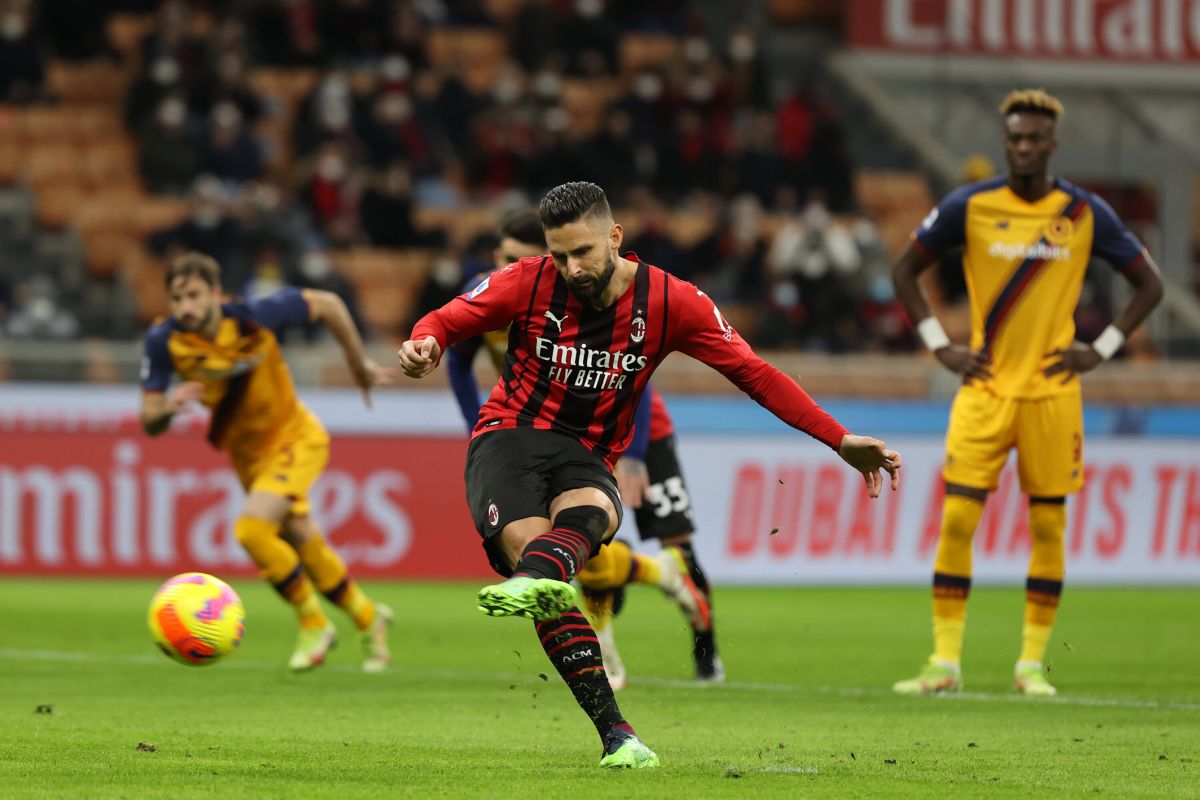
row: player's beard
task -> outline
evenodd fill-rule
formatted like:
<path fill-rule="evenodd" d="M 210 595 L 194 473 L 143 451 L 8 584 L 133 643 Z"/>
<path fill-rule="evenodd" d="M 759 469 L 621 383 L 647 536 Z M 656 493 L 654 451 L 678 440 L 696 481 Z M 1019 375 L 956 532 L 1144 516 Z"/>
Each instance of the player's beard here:
<path fill-rule="evenodd" d="M 194 317 L 184 317 L 178 320 L 179 327 L 185 331 L 190 332 L 199 332 L 207 329 L 215 312 L 211 306 L 200 319 L 196 321 L 192 321 Z"/>
<path fill-rule="evenodd" d="M 606 266 L 603 272 L 597 276 L 591 276 L 581 279 L 567 280 L 568 288 L 575 297 L 584 303 L 591 305 L 597 304 L 607 289 L 615 272 L 616 262 L 610 251 L 606 257 Z"/>

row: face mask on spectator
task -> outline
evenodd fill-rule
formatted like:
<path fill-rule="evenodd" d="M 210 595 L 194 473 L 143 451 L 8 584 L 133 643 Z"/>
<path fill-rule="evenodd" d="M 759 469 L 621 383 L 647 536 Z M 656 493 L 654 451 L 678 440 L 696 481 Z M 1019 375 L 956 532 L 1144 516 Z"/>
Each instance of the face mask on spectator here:
<path fill-rule="evenodd" d="M 500 105 L 509 105 L 517 101 L 520 97 L 522 92 L 520 83 L 513 75 L 503 75 L 495 84 L 493 90 L 493 97 Z"/>
<path fill-rule="evenodd" d="M 604 10 L 604 5 L 603 0 L 576 0 L 575 5 L 576 14 L 586 19 L 594 19 L 602 14 Z"/>
<path fill-rule="evenodd" d="M 701 64 L 707 61 L 711 54 L 711 49 L 707 41 L 701 37 L 692 37 L 685 42 L 684 49 L 684 55 L 688 62 L 695 64 Z"/>
<path fill-rule="evenodd" d="M 535 93 L 541 98 L 549 100 L 558 98 L 561 93 L 561 87 L 562 83 L 561 78 L 557 73 L 549 70 L 543 70 L 536 75 L 533 82 L 533 88 Z"/>
<path fill-rule="evenodd" d="M 165 128 L 174 130 L 181 127 L 186 119 L 186 106 L 183 101 L 178 98 L 170 98 L 161 103 L 158 109 L 157 118 L 160 124 Z"/>
<path fill-rule="evenodd" d="M 9 41 L 14 41 L 18 40 L 24 36 L 28 29 L 28 21 L 24 14 L 17 12 L 11 12 L 4 15 L 0 20 L 0 36 Z"/>
<path fill-rule="evenodd" d="M 156 60 L 152 66 L 150 72 L 152 80 L 160 86 L 167 86 L 175 84 L 179 80 L 180 71 L 177 63 L 173 58 L 164 57 Z"/>
<path fill-rule="evenodd" d="M 701 76 L 695 76 L 688 82 L 687 91 L 688 99 L 694 103 L 705 103 L 712 99 L 715 92 L 712 82 L 707 77 Z"/>
<path fill-rule="evenodd" d="M 411 73 L 411 68 L 408 61 L 404 57 L 397 55 L 393 55 L 383 59 L 380 64 L 380 75 L 384 81 L 394 83 L 400 83 L 409 80 Z"/>
<path fill-rule="evenodd" d="M 742 64 L 749 62 L 756 56 L 757 48 L 756 44 L 752 35 L 744 32 L 738 32 L 732 36 L 729 49 L 730 55 L 734 62 Z"/>
<path fill-rule="evenodd" d="M 641 101 L 649 103 L 656 101 L 661 95 L 663 91 L 663 83 L 661 78 L 657 74 L 647 72 L 639 74 L 634 80 L 633 87 L 634 92 Z"/>
<path fill-rule="evenodd" d="M 347 169 L 345 161 L 340 155 L 334 154 L 328 154 L 321 157 L 318 162 L 316 170 L 318 175 L 323 179 L 329 182 L 336 183 L 341 181 L 346 177 Z"/>
<path fill-rule="evenodd" d="M 320 282 L 326 279 L 332 272 L 332 263 L 326 254 L 318 251 L 313 251 L 304 254 L 301 259 L 300 270 L 307 279 L 313 282 Z"/>
<path fill-rule="evenodd" d="M 205 204 L 198 207 L 193 214 L 192 219 L 193 223 L 199 228 L 207 230 L 211 230 L 217 227 L 221 220 L 221 213 L 219 208 L 213 205 Z"/>

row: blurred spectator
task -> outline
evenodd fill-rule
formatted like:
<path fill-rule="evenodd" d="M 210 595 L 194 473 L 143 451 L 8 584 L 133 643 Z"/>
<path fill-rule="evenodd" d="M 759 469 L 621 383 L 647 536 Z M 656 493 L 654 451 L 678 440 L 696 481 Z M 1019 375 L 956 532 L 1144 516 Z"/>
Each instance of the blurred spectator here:
<path fill-rule="evenodd" d="M 857 312 L 850 292 L 848 278 L 861 267 L 861 257 L 850 231 L 830 214 L 820 195 L 814 195 L 801 214 L 789 219 L 777 234 L 768 255 L 768 264 L 772 280 L 771 295 L 777 309 L 798 331 L 774 331 L 783 337 L 781 343 L 801 343 L 816 349 L 839 352 L 851 345 Z"/>
<path fill-rule="evenodd" d="M 214 106 L 210 116 L 208 136 L 203 169 L 219 178 L 238 184 L 257 179 L 262 174 L 262 155 L 258 144 L 245 130 L 240 110 L 231 102 L 223 101 Z"/>
<path fill-rule="evenodd" d="M 656 194 L 645 188 L 637 188 L 630 194 L 630 214 L 641 223 L 641 228 L 625 242 L 622 248 L 634 252 L 644 261 L 655 265 L 679 277 L 690 279 L 690 265 L 685 264 L 681 250 L 669 234 L 666 208 Z"/>
<path fill-rule="evenodd" d="M 5 334 L 14 339 L 72 339 L 79 335 L 81 327 L 78 319 L 70 312 L 60 307 L 57 302 L 57 295 L 52 279 L 39 274 L 16 288 L 15 295 L 15 305 L 4 321 Z"/>
<path fill-rule="evenodd" d="M 0 5 L 0 101 L 15 103 L 29 103 L 41 97 L 45 68 L 45 54 L 34 27 L 33 13 L 30 0 L 4 0 Z"/>
<path fill-rule="evenodd" d="M 377 246 L 398 248 L 421 246 L 427 242 L 427 238 L 416 229 L 413 223 L 412 186 L 411 176 L 405 162 L 398 160 L 391 163 L 379 177 L 371 181 L 363 195 L 361 209 L 362 227 L 371 243 Z"/>
<path fill-rule="evenodd" d="M 196 180 L 189 196 L 190 216 L 180 224 L 153 234 L 149 243 L 153 251 L 168 258 L 186 251 L 199 251 L 216 259 L 221 266 L 223 281 L 227 289 L 240 289 L 246 281 L 246 266 L 241 258 L 242 234 L 241 226 L 228 212 L 226 198 L 219 180 L 207 174 Z"/>
<path fill-rule="evenodd" d="M 210 79 L 206 81 L 194 98 L 192 104 L 194 110 L 207 114 L 211 114 L 215 106 L 221 103 L 231 103 L 238 109 L 244 125 L 249 125 L 259 119 L 263 110 L 263 104 L 247 83 L 245 56 L 241 53 L 232 49 L 220 53 L 216 59 Z"/>
<path fill-rule="evenodd" d="M 350 244 L 360 236 L 359 212 L 361 195 L 361 180 L 355 173 L 346 149 L 341 143 L 331 141 L 323 145 L 316 158 L 307 191 L 310 212 L 319 229 L 327 236 L 331 244 L 338 245 Z"/>
<path fill-rule="evenodd" d="M 154 119 L 144 124 L 139 134 L 139 165 L 142 177 L 152 192 L 180 194 L 186 191 L 201 170 L 202 160 L 200 150 L 186 128 L 187 108 L 183 98 L 172 95 L 163 99 L 156 109 Z"/>
<path fill-rule="evenodd" d="M 327 254 L 318 250 L 310 250 L 300 256 L 297 267 L 287 272 L 288 283 L 296 286 L 333 292 L 343 300 L 359 332 L 365 336 L 369 334 L 362 319 L 354 289 L 346 279 L 334 269 L 334 265 Z M 306 332 L 306 337 L 310 342 L 328 333 L 324 325 L 311 325 Z"/>

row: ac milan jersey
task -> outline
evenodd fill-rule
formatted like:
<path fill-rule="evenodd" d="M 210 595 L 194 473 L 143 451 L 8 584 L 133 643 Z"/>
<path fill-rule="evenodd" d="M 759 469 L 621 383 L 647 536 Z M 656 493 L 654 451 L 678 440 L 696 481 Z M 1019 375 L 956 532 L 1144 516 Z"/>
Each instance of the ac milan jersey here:
<path fill-rule="evenodd" d="M 665 403 L 657 390 L 652 385 L 649 389 L 651 402 L 651 413 L 649 429 L 649 441 L 658 441 L 669 436 L 674 432 L 673 423 Z"/>
<path fill-rule="evenodd" d="M 671 351 L 681 351 L 713 367 L 783 420 L 836 449 L 847 431 L 814 403 L 798 384 L 759 358 L 723 317 L 712 301 L 695 287 L 629 255 L 638 265 L 631 286 L 614 304 L 599 310 L 575 298 L 549 256 L 526 258 L 494 272 L 479 285 L 419 320 L 411 336 L 415 341 L 433 335 L 444 353 L 449 345 L 509 324 L 509 344 L 500 378 L 480 412 L 472 437 L 494 430 L 519 427 L 552 430 L 573 437 L 611 466 L 630 440 L 635 409 L 653 371 Z"/>

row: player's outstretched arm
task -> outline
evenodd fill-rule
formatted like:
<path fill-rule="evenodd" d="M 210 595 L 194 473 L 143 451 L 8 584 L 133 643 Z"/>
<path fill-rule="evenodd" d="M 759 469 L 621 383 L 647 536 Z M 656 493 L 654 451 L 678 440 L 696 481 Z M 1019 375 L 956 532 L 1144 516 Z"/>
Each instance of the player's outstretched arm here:
<path fill-rule="evenodd" d="M 305 289 L 302 293 L 309 306 L 312 321 L 323 323 L 338 342 L 342 349 L 355 382 L 363 392 L 364 403 L 368 409 L 372 406 L 370 391 L 373 387 L 388 385 L 394 378 L 393 370 L 383 368 L 366 356 L 362 340 L 345 304 L 338 295 L 327 291 Z"/>
<path fill-rule="evenodd" d="M 436 369 L 441 357 L 441 348 L 435 336 L 429 335 L 420 339 L 404 341 L 398 353 L 402 371 L 411 378 L 419 379 L 424 377 Z"/>
<path fill-rule="evenodd" d="M 202 382 L 190 381 L 179 384 L 168 393 L 157 391 L 143 391 L 140 420 L 144 432 L 151 436 L 157 436 L 167 430 L 174 415 L 184 410 L 191 404 L 200 402 L 204 388 Z"/>
<path fill-rule="evenodd" d="M 900 481 L 901 455 L 896 451 L 887 449 L 883 441 L 871 437 L 846 434 L 843 438 L 838 452 L 843 460 L 862 474 L 866 483 L 870 497 L 877 498 L 880 494 L 884 484 L 883 472 L 887 472 L 890 478 L 890 488 L 894 491 L 898 490 Z"/>
<path fill-rule="evenodd" d="M 925 347 L 948 369 L 963 376 L 967 382 L 977 379 L 986 380 L 990 378 L 990 357 L 985 353 L 971 351 L 968 347 L 951 343 L 933 311 L 926 295 L 919 282 L 919 276 L 935 263 L 937 259 L 911 241 L 894 266 L 892 276 L 897 298 L 903 306 Z"/>

